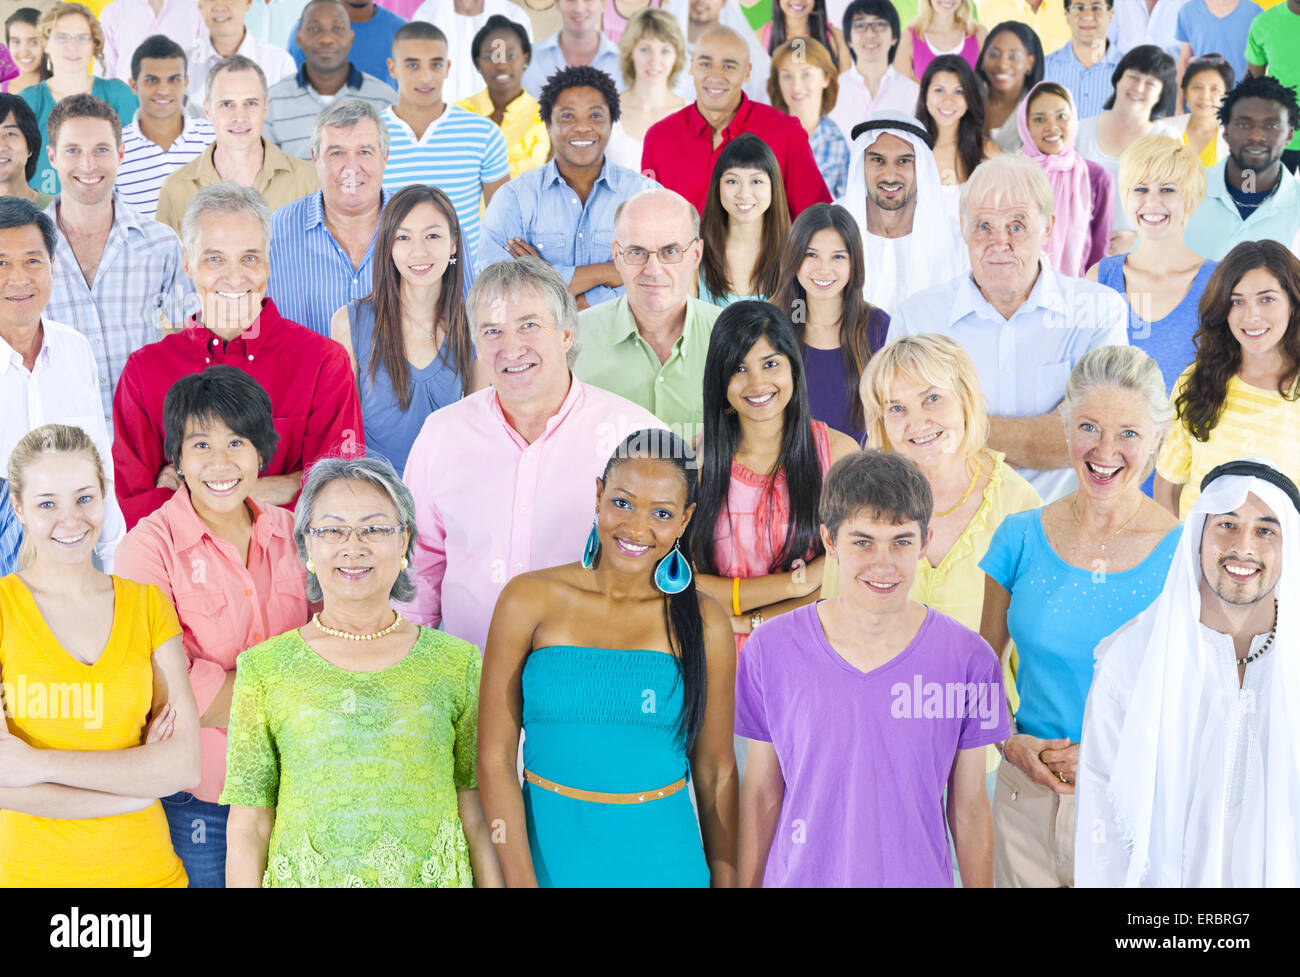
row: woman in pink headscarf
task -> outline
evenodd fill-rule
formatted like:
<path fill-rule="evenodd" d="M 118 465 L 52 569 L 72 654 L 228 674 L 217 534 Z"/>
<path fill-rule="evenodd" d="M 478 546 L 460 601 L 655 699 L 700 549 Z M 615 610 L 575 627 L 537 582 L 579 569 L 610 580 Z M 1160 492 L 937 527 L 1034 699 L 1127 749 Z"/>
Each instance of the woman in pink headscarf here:
<path fill-rule="evenodd" d="M 1041 82 L 1033 88 L 1017 110 L 1018 129 L 1022 143 L 1021 154 L 1032 159 L 1044 169 L 1053 194 L 1055 222 L 1044 249 L 1054 269 L 1065 275 L 1081 277 L 1091 265 L 1106 256 L 1110 237 L 1115 192 L 1113 178 L 1098 164 L 1087 160 L 1074 148 L 1078 119 L 1069 90 L 1054 82 Z"/>

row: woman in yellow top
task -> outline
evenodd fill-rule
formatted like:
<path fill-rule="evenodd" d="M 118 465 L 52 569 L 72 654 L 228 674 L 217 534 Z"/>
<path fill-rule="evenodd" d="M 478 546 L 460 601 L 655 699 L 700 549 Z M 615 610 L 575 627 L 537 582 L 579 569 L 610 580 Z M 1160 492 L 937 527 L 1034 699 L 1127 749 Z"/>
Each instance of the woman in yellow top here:
<path fill-rule="evenodd" d="M 471 56 L 487 87 L 476 94 L 458 103 L 459 107 L 491 119 L 501 130 L 507 146 L 510 178 L 514 179 L 525 171 L 544 165 L 550 155 L 550 142 L 546 127 L 540 118 L 538 101 L 522 88 L 522 77 L 531 60 L 531 43 L 523 26 L 500 15 L 492 15 L 471 41 Z"/>
<path fill-rule="evenodd" d="M 1194 152 L 1204 167 L 1210 167 L 1229 156 L 1218 112 L 1226 93 L 1234 87 L 1236 78 L 1232 66 L 1217 53 L 1189 60 L 1180 83 L 1181 101 L 1187 112 L 1157 124 L 1156 132 L 1179 139 Z"/>
<path fill-rule="evenodd" d="M 13 508 L 25 531 L 18 572 L 0 579 L 0 686 L 5 698 L 7 723 L 0 723 L 0 887 L 185 887 L 188 878 L 173 848 L 160 797 L 196 787 L 200 774 L 198 720 L 176 613 L 158 588 L 106 575 L 94 568 L 91 555 L 103 525 L 105 483 L 101 462 L 88 435 L 79 428 L 52 424 L 35 429 L 21 440 L 10 456 L 8 472 Z"/>

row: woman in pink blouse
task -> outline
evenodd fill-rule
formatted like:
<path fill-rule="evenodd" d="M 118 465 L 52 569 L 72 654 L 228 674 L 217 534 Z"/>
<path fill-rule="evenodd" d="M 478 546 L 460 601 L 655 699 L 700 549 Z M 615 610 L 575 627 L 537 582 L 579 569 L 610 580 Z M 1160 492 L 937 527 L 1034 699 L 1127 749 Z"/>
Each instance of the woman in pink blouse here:
<path fill-rule="evenodd" d="M 224 784 L 229 713 L 237 657 L 243 650 L 307 622 L 306 575 L 292 536 L 292 512 L 255 502 L 248 495 L 277 444 L 269 395 L 250 375 L 236 368 L 218 365 L 180 379 L 168 391 L 164 404 L 165 454 L 183 481 L 182 488 L 129 532 L 117 550 L 116 573 L 125 578 L 158 585 L 177 606 L 191 681 L 201 717 L 202 780 L 198 788 L 162 799 L 174 844 L 193 887 L 224 887 L 227 807 L 216 803 Z"/>

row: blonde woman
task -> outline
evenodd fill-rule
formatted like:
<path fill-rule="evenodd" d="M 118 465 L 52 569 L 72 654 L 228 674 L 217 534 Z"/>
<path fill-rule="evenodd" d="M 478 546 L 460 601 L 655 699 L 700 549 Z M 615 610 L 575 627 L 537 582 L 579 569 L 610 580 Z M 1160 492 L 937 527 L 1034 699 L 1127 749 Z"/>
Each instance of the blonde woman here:
<path fill-rule="evenodd" d="M 655 8 L 646 8 L 630 18 L 619 42 L 620 69 L 628 88 L 620 94 L 620 118 L 613 126 L 606 156 L 610 161 L 635 171 L 640 170 L 643 141 L 648 128 L 685 106 L 686 100 L 674 90 L 688 63 L 684 37 L 677 19 L 669 12 Z"/>
<path fill-rule="evenodd" d="M 919 81 L 931 61 L 942 54 L 960 55 L 975 69 L 988 29 L 976 22 L 969 0 L 919 0 L 917 17 L 904 29 L 894 61 L 895 69 L 915 81 Z"/>

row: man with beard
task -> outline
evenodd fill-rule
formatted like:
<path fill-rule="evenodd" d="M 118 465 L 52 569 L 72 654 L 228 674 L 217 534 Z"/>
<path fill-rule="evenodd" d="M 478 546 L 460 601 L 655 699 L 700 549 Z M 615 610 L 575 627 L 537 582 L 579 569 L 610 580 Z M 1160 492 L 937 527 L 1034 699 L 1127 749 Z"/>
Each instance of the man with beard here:
<path fill-rule="evenodd" d="M 1300 109 L 1295 90 L 1284 86 L 1274 77 L 1249 77 L 1241 81 L 1224 99 L 1219 111 L 1230 156 L 1207 171 L 1206 199 L 1188 221 L 1184 235 L 1184 244 L 1207 259 L 1220 260 L 1236 245 L 1247 240 L 1272 239 L 1290 246 L 1300 226 L 1300 184 L 1281 160 L 1300 120 Z"/>
<path fill-rule="evenodd" d="M 1085 713 L 1077 785 L 1076 881 L 1080 886 L 1179 887 L 1288 886 L 1300 885 L 1300 839 L 1295 814 L 1300 796 L 1300 660 L 1296 657 L 1300 583 L 1300 490 L 1268 461 L 1247 458 L 1221 465 L 1206 475 L 1160 597 L 1147 610 L 1098 646 L 1096 670 Z"/>

